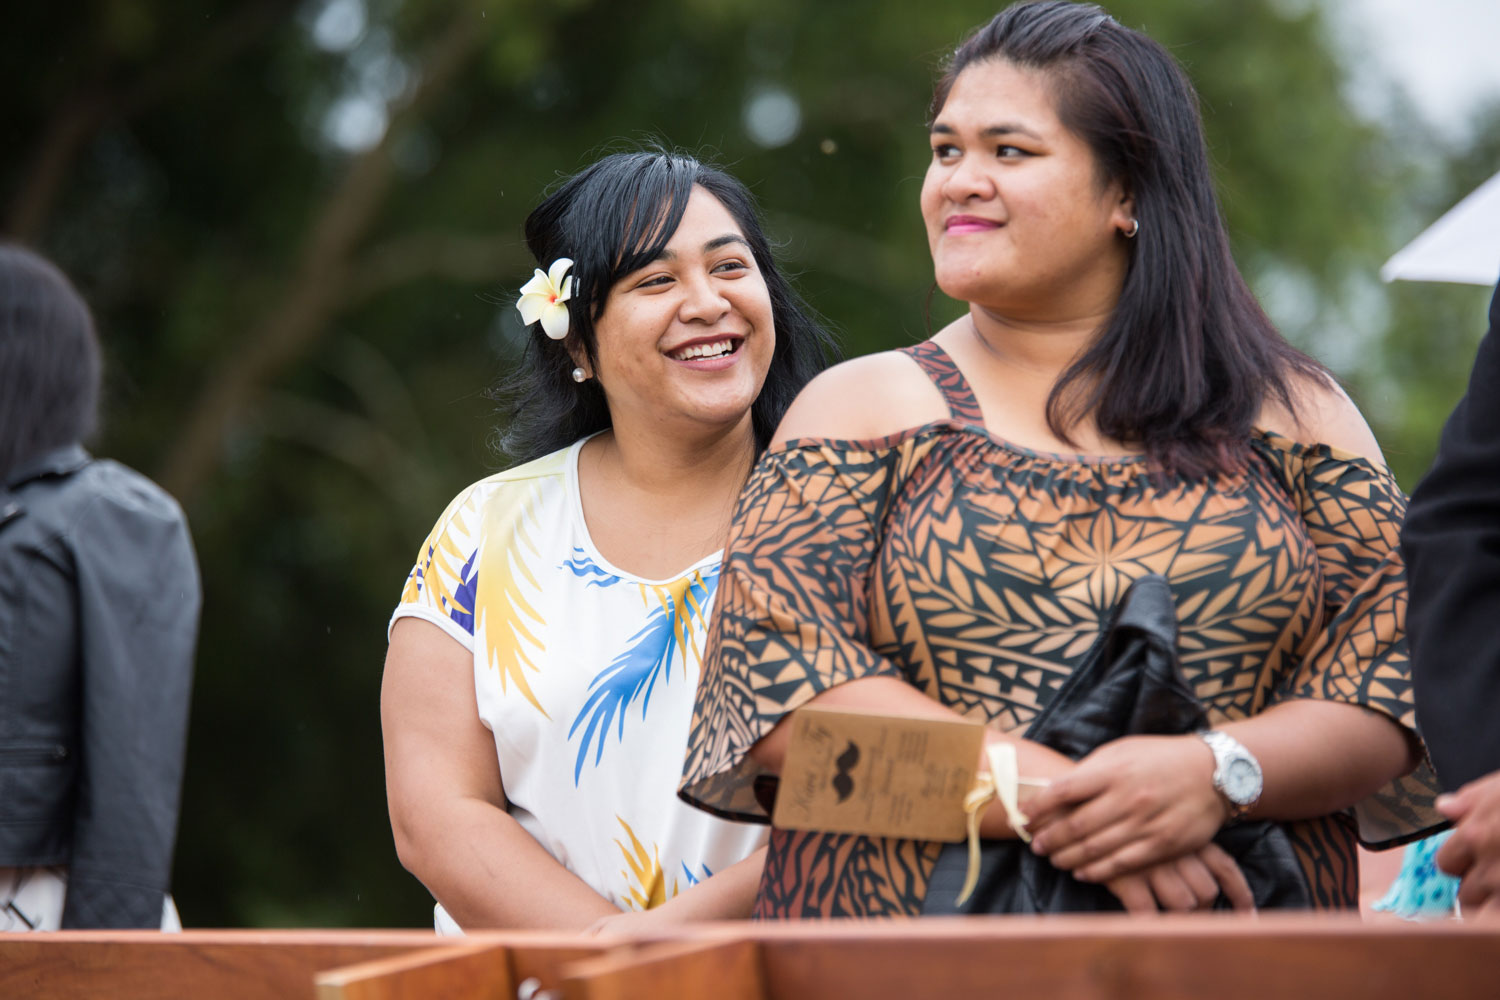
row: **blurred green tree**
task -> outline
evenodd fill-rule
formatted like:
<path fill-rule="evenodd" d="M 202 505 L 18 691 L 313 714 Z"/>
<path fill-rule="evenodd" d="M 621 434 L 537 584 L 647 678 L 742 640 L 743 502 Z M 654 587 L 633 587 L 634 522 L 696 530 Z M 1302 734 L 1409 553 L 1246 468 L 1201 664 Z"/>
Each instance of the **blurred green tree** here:
<path fill-rule="evenodd" d="M 190 11 L 166 0 L 87 0 L 14 10 L 0 48 L 9 99 L 0 109 L 0 206 L 8 235 L 35 243 L 73 273 L 98 311 L 110 358 L 109 409 L 100 449 L 158 476 L 190 510 L 207 592 L 175 887 L 189 925 L 424 925 L 431 901 L 396 862 L 385 814 L 377 705 L 384 623 L 420 540 L 452 494 L 496 467 L 485 387 L 514 356 L 521 332 L 507 299 L 532 269 L 519 226 L 546 186 L 614 146 L 651 138 L 710 154 L 753 186 L 806 296 L 841 332 L 852 355 L 921 339 L 931 272 L 915 200 L 928 155 L 923 122 L 940 59 L 992 9 L 971 4 L 776 0 L 302 0 L 201 0 Z M 1440 203 L 1461 180 L 1416 174 L 1379 125 L 1360 120 L 1344 97 L 1346 77 L 1317 6 L 1276 1 L 1119 0 L 1111 10 L 1171 46 L 1200 87 L 1235 249 L 1278 320 L 1300 344 L 1341 357 L 1359 393 L 1400 399 L 1371 414 L 1385 438 L 1398 442 L 1404 483 L 1420 471 L 1463 371 L 1451 355 L 1478 335 L 1470 299 L 1407 289 L 1386 298 L 1367 278 L 1394 244 L 1387 232 L 1397 192 L 1419 187 Z M 956 313 L 939 295 L 932 324 Z M 1444 359 L 1420 345 L 1442 336 Z"/>

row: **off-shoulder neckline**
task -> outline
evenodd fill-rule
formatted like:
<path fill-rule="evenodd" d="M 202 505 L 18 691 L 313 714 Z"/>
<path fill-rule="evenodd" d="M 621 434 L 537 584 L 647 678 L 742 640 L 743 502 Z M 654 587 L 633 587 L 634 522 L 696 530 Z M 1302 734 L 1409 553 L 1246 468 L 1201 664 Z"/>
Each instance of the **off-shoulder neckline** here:
<path fill-rule="evenodd" d="M 875 451 L 893 448 L 907 441 L 933 434 L 952 433 L 978 438 L 1001 450 L 1021 458 L 1062 467 L 1144 469 L 1148 458 L 1142 453 L 1114 455 L 1094 455 L 1044 452 L 1018 444 L 996 435 L 983 426 L 950 418 L 943 418 L 887 435 L 868 438 L 826 438 L 806 436 L 789 440 L 767 452 L 768 456 L 810 448 L 841 447 L 853 450 Z M 1313 453 L 1347 464 L 1366 466 L 1375 471 L 1389 475 L 1389 468 L 1361 455 L 1321 442 L 1300 442 L 1277 432 L 1258 427 L 1251 427 L 1250 438 L 1294 456 Z"/>

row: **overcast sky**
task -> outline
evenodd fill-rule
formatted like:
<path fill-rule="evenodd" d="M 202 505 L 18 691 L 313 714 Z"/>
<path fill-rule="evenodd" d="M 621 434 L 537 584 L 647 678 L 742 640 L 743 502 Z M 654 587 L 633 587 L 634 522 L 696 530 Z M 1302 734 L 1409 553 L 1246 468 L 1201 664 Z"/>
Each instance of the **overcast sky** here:
<path fill-rule="evenodd" d="M 1368 40 L 1368 51 L 1393 76 L 1402 82 L 1416 103 L 1434 123 L 1450 133 L 1462 132 L 1475 105 L 1486 96 L 1500 96 L 1500 0 L 1328 0 L 1334 18 L 1352 45 L 1362 38 Z"/>

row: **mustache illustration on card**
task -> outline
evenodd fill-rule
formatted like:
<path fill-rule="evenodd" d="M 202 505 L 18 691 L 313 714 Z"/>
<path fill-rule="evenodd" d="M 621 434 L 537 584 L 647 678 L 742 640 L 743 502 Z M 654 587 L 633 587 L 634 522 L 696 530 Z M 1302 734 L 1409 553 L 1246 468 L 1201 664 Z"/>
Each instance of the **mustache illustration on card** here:
<path fill-rule="evenodd" d="M 841 804 L 847 800 L 854 790 L 854 784 L 850 773 L 859 761 L 860 753 L 858 746 L 854 742 L 849 741 L 845 750 L 835 761 L 837 771 L 831 783 L 837 794 L 837 802 Z"/>

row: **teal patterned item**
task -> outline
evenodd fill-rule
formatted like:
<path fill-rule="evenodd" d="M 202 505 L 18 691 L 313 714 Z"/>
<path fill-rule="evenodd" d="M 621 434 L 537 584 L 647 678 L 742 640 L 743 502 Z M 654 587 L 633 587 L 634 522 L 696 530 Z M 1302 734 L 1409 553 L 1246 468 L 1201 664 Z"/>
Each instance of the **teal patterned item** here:
<path fill-rule="evenodd" d="M 1460 880 L 1439 870 L 1433 858 L 1452 832 L 1451 830 L 1406 845 L 1401 869 L 1384 896 L 1373 905 L 1373 909 L 1392 913 L 1407 920 L 1429 920 L 1454 916 Z"/>

